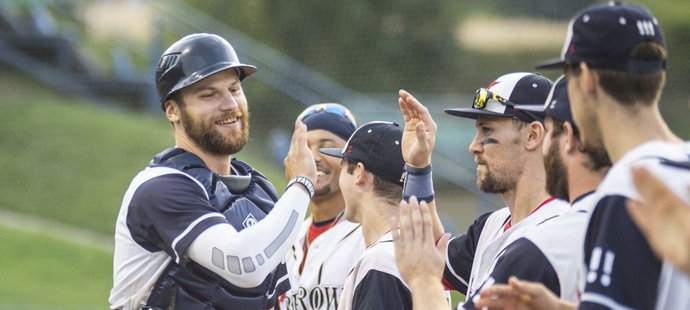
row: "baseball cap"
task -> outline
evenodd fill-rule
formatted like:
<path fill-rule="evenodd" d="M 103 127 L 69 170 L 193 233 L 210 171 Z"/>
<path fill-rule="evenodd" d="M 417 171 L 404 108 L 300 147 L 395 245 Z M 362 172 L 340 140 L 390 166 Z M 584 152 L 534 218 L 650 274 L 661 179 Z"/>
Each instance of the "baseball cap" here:
<path fill-rule="evenodd" d="M 519 104 L 524 105 L 530 105 L 543 106 L 545 100 L 553 83 L 547 78 L 537 73 L 521 72 L 516 72 L 503 75 L 494 81 L 486 88 L 481 88 L 476 91 L 471 108 L 459 108 L 445 109 L 444 111 L 451 115 L 474 119 L 481 115 L 508 117 L 514 117 L 527 122 L 531 122 L 537 120 L 542 121 L 527 111 L 514 111 L 514 106 Z"/>
<path fill-rule="evenodd" d="M 315 130 L 320 129 L 328 131 L 334 134 L 344 140 L 348 140 L 357 127 L 357 124 L 355 119 L 351 112 L 345 107 L 336 103 L 319 103 L 308 107 L 296 118 L 305 124 L 308 130 Z"/>
<path fill-rule="evenodd" d="M 517 105 L 514 109 L 519 110 L 529 111 L 542 118 L 549 117 L 562 122 L 569 122 L 577 133 L 577 129 L 571 111 L 567 88 L 567 80 L 565 76 L 561 75 L 554 84 L 545 102 L 542 106 L 528 105 Z"/>
<path fill-rule="evenodd" d="M 632 50 L 641 42 L 656 42 L 665 48 L 665 41 L 657 19 L 645 8 L 639 5 L 619 2 L 611 2 L 607 4 L 593 5 L 583 10 L 570 21 L 567 37 L 562 51 L 561 58 L 547 61 L 537 64 L 536 68 L 549 68 L 562 67 L 566 64 L 577 64 L 584 62 L 591 68 L 609 69 L 642 73 L 650 73 L 664 70 L 666 66 L 666 60 L 659 60 L 643 61 L 630 59 Z"/>
<path fill-rule="evenodd" d="M 320 152 L 326 155 L 341 158 L 345 158 L 349 161 L 354 162 L 361 162 L 368 171 L 381 178 L 388 181 L 402 186 L 404 179 L 404 162 L 401 149 L 401 142 L 403 130 L 398 124 L 390 122 L 378 121 L 374 121 L 363 125 L 356 130 L 342 149 L 338 148 L 321 148 Z"/>

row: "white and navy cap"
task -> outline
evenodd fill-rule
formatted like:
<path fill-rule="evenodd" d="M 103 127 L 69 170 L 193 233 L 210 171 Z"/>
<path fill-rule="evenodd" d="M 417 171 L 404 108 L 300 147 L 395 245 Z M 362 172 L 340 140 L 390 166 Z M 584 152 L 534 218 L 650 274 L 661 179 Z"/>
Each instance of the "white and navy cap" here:
<path fill-rule="evenodd" d="M 536 118 L 529 112 L 514 110 L 514 105 L 530 105 L 543 106 L 546 99 L 552 86 L 553 82 L 547 78 L 537 73 L 521 72 L 517 72 L 502 75 L 494 81 L 485 89 L 478 89 L 471 108 L 457 108 L 445 109 L 444 111 L 449 114 L 466 118 L 475 119 L 480 115 L 507 117 L 513 117 L 527 122 L 531 122 L 537 120 L 542 121 Z M 481 90 L 486 90 L 502 98 L 497 98 L 487 97 L 484 103 L 480 105 L 476 104 L 478 99 L 477 96 Z"/>
<path fill-rule="evenodd" d="M 536 65 L 537 68 L 551 68 L 562 67 L 567 64 L 578 64 L 583 62 L 592 68 L 608 69 L 641 73 L 652 73 L 666 69 L 666 59 L 644 61 L 636 60 L 631 60 L 631 53 L 638 44 L 644 42 L 655 42 L 665 48 L 665 40 L 657 19 L 645 8 L 639 5 L 619 2 L 610 2 L 610 3 L 590 6 L 575 16 L 570 22 L 566 40 L 560 58 L 543 62 Z"/>

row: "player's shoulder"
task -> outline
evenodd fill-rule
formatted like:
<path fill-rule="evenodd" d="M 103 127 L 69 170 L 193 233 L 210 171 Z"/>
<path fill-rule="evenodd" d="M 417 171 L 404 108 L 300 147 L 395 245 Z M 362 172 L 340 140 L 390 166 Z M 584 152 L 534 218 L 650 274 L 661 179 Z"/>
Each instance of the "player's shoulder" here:
<path fill-rule="evenodd" d="M 525 233 L 524 237 L 530 240 L 541 247 L 548 248 L 552 246 L 558 246 L 564 243 L 570 244 L 570 237 L 578 234 L 583 233 L 589 219 L 589 212 L 577 212 L 577 210 L 569 210 L 560 215 L 546 220 L 534 227 L 530 229 Z"/>
<path fill-rule="evenodd" d="M 365 250 L 360 259 L 359 268 L 360 273 L 364 274 L 370 270 L 376 270 L 390 274 L 399 277 L 399 272 L 396 265 L 394 244 L 390 233 L 388 233 L 367 248 Z"/>
<path fill-rule="evenodd" d="M 475 220 L 475 224 L 480 224 L 485 226 L 489 223 L 498 223 L 498 225 L 503 225 L 510 217 L 511 213 L 508 207 L 503 207 L 503 208 L 490 212 L 481 215 Z"/>
<path fill-rule="evenodd" d="M 181 191 L 203 191 L 205 194 L 205 188 L 200 182 L 193 177 L 183 172 L 176 169 L 165 167 L 148 167 L 137 175 L 132 182 L 132 187 L 136 188 L 137 192 L 163 193 Z"/>
<path fill-rule="evenodd" d="M 597 193 L 600 198 L 611 195 L 618 195 L 637 199 L 638 195 L 632 180 L 631 167 L 644 167 L 673 189 L 678 186 L 687 186 L 690 182 L 690 178 L 689 169 L 686 164 L 690 159 L 690 144 L 655 141 L 651 141 L 637 147 L 627 153 L 610 169 L 605 178 L 597 189 Z"/>

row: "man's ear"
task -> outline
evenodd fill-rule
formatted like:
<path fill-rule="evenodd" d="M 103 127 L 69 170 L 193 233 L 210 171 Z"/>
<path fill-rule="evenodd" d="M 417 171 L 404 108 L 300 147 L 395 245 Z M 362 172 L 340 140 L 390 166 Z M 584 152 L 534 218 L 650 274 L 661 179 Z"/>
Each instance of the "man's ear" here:
<path fill-rule="evenodd" d="M 534 122 L 529 123 L 527 127 L 528 133 L 527 141 L 525 146 L 527 150 L 532 151 L 536 150 L 541 152 L 543 142 L 545 135 L 545 129 L 543 123 L 536 121 L 532 121 Z"/>
<path fill-rule="evenodd" d="M 595 71 L 590 69 L 586 63 L 580 63 L 581 74 L 577 78 L 579 81 L 580 88 L 584 95 L 588 99 L 587 102 L 594 102 L 593 98 L 597 97 L 597 87 L 599 84 L 598 80 L 598 76 Z"/>
<path fill-rule="evenodd" d="M 564 145 L 566 153 L 579 152 L 580 144 L 579 138 L 575 134 L 575 130 L 572 124 L 567 121 L 563 123 L 564 135 Z"/>
<path fill-rule="evenodd" d="M 180 108 L 178 104 L 174 100 L 170 99 L 171 100 L 167 100 L 164 104 L 165 112 L 166 116 L 171 123 L 175 123 L 179 121 L 180 119 Z"/>
<path fill-rule="evenodd" d="M 364 187 L 365 191 L 367 187 L 373 187 L 373 174 L 366 170 L 364 165 L 360 162 L 358 162 L 354 172 L 353 172 L 355 180 L 355 184 L 359 187 Z"/>

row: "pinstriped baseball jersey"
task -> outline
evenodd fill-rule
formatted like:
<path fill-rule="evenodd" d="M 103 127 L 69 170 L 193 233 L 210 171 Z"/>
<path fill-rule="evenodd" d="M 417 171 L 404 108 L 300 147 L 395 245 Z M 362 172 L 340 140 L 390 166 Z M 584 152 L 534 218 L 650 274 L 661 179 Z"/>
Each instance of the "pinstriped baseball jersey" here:
<path fill-rule="evenodd" d="M 679 165 L 673 165 L 672 161 L 690 161 L 690 145 L 686 144 L 652 141 L 641 145 L 625 154 L 611 169 L 595 194 L 596 198 L 584 241 L 584 255 L 585 273 L 580 277 L 584 282 L 584 291 L 580 305 L 582 309 L 616 308 L 621 309 L 690 309 L 690 279 L 669 262 L 658 259 L 637 227 L 632 221 L 626 207 L 626 199 L 639 199 L 639 195 L 632 182 L 631 166 L 644 166 L 667 185 L 677 195 L 690 203 L 690 194 L 687 189 L 690 184 L 690 170 Z"/>
<path fill-rule="evenodd" d="M 337 309 L 345 281 L 352 267 L 362 254 L 365 248 L 361 225 L 350 222 L 341 217 L 335 225 L 320 235 L 310 244 L 301 274 L 298 269 L 304 257 L 304 247 L 306 235 L 312 223 L 311 217 L 304 222 L 299 233 L 299 237 L 287 255 L 286 260 L 291 287 L 281 304 L 281 309 Z"/>
<path fill-rule="evenodd" d="M 504 229 L 510 218 L 510 213 L 507 207 L 481 216 L 470 226 L 466 234 L 452 239 L 449 243 L 446 255 L 446 267 L 444 273 L 444 282 L 460 292 L 465 292 L 467 296 L 472 296 L 489 275 L 490 269 L 504 248 L 517 239 L 523 236 L 529 228 L 533 227 L 546 220 L 555 217 L 569 209 L 569 204 L 561 200 L 550 199 L 544 203 L 530 215 L 518 223 L 506 230 Z"/>

